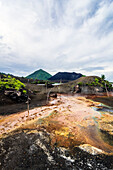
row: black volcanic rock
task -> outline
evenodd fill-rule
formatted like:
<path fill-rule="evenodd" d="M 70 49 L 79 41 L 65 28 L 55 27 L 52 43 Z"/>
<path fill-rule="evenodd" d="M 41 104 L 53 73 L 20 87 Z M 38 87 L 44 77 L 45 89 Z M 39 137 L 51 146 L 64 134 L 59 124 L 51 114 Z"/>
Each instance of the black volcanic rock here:
<path fill-rule="evenodd" d="M 82 74 L 81 73 L 77 73 L 73 72 L 72 73 L 68 72 L 59 72 L 50 78 L 49 79 L 49 80 L 54 81 L 61 81 L 66 82 L 78 79 L 78 78 L 82 77 Z"/>
<path fill-rule="evenodd" d="M 51 141 L 50 134 L 43 129 L 37 129 L 37 132 L 33 133 L 33 129 L 21 129 L 23 130 L 18 130 L 11 134 L 6 137 L 0 139 L 0 169 L 3 170 L 113 170 L 113 155 L 103 155 L 105 154 L 92 155 L 84 151 L 77 147 L 73 147 L 71 150 L 63 148 L 64 147 L 58 147 L 57 144 L 55 146 L 51 146 Z"/>

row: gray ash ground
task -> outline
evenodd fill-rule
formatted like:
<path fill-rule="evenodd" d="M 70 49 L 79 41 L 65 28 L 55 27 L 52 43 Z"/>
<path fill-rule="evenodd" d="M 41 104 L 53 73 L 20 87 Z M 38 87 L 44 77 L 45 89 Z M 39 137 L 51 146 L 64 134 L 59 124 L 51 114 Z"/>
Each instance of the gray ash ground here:
<path fill-rule="evenodd" d="M 70 151 L 66 149 L 59 147 L 50 145 L 51 142 L 49 134 L 46 131 L 42 130 L 36 132 L 38 133 L 31 133 L 29 129 L 27 134 L 25 131 L 19 131 L 0 140 L 0 169 L 3 170 L 113 170 L 113 156 L 99 155 L 94 155 L 96 156 L 91 155 L 86 152 L 83 151 L 76 147 L 77 148 L 70 148 Z"/>

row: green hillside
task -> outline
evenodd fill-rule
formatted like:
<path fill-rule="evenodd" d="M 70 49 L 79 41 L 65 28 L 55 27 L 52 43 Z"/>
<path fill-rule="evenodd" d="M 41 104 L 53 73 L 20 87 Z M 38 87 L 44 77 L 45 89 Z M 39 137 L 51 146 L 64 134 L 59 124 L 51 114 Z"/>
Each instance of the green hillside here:
<path fill-rule="evenodd" d="M 74 87 L 77 85 L 79 85 L 80 90 L 82 86 L 83 88 L 81 89 L 84 89 L 85 86 L 86 88 L 86 86 L 90 88 L 88 89 L 92 89 L 96 87 L 98 87 L 96 88 L 101 87 L 103 90 L 103 92 L 106 92 L 106 87 L 108 91 L 112 91 L 113 87 L 112 89 L 112 84 L 108 81 L 97 76 L 87 76 L 85 77 L 80 77 L 79 79 L 72 81 L 71 81 L 67 83 L 62 84 L 60 87 L 60 92 L 65 91 L 65 93 L 67 93 L 71 91 L 73 91 Z"/>
<path fill-rule="evenodd" d="M 26 93 L 26 90 L 24 89 L 25 87 L 25 85 L 20 81 L 15 78 L 13 78 L 9 75 L 3 75 L 3 78 L 0 78 L 0 91 L 2 91 L 6 90 L 11 89 L 19 91 L 21 89 L 23 89 L 23 92 Z"/>
<path fill-rule="evenodd" d="M 31 79 L 36 79 L 43 80 L 47 80 L 53 75 L 51 75 L 45 71 L 41 69 L 39 70 L 38 70 L 31 74 L 26 77 L 26 78 Z"/>

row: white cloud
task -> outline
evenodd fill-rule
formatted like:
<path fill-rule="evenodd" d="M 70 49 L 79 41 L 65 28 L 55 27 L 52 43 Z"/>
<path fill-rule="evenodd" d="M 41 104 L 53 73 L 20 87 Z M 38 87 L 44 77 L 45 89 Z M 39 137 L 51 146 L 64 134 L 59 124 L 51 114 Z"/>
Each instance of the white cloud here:
<path fill-rule="evenodd" d="M 40 0 L 9 0 L 0 0 L 0 38 L 0 59 L 0 71 L 7 71 L 19 75 L 26 75 L 33 71 L 37 69 L 42 68 L 50 72 L 65 71 L 75 71 L 81 72 L 88 75 L 88 74 L 92 75 L 96 74 L 101 75 L 101 73 L 107 75 L 109 79 L 113 79 L 112 75 L 113 71 L 112 67 L 113 61 L 113 15 L 112 11 L 113 7 L 113 2 L 109 0 L 108 1 L 102 0 L 101 1 L 95 0 L 78 0 L 80 1 L 74 0 Z M 97 70 L 87 71 L 90 67 L 101 67 L 105 70 Z"/>

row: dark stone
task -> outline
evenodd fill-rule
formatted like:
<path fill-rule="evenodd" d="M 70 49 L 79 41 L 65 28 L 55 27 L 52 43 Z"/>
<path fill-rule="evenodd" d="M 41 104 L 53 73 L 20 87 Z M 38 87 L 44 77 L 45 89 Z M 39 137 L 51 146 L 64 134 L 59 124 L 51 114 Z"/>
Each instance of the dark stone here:
<path fill-rule="evenodd" d="M 12 100 L 19 103 L 22 102 L 26 102 L 28 98 L 28 95 L 23 93 L 23 90 L 19 89 L 21 90 L 17 91 L 14 89 L 15 90 L 11 89 L 8 89 L 10 90 L 6 90 L 5 89 L 4 94 L 10 98 Z"/>
<path fill-rule="evenodd" d="M 88 152 L 83 151 L 77 147 L 72 149 L 71 151 L 67 149 L 63 149 L 59 147 L 55 146 L 56 147 L 51 147 L 51 142 L 49 134 L 43 129 L 39 131 L 37 129 L 37 133 L 32 133 L 26 134 L 31 131 L 26 129 L 25 128 L 26 132 L 25 134 L 23 131 L 18 131 L 14 134 L 0 140 L 0 169 L 3 170 L 15 169 L 16 170 L 68 170 L 73 170 L 71 169 L 78 170 L 108 170 L 113 169 L 113 156 L 101 155 L 93 155 L 86 153 Z"/>
<path fill-rule="evenodd" d="M 57 98 L 57 93 L 50 93 L 49 97 Z"/>

